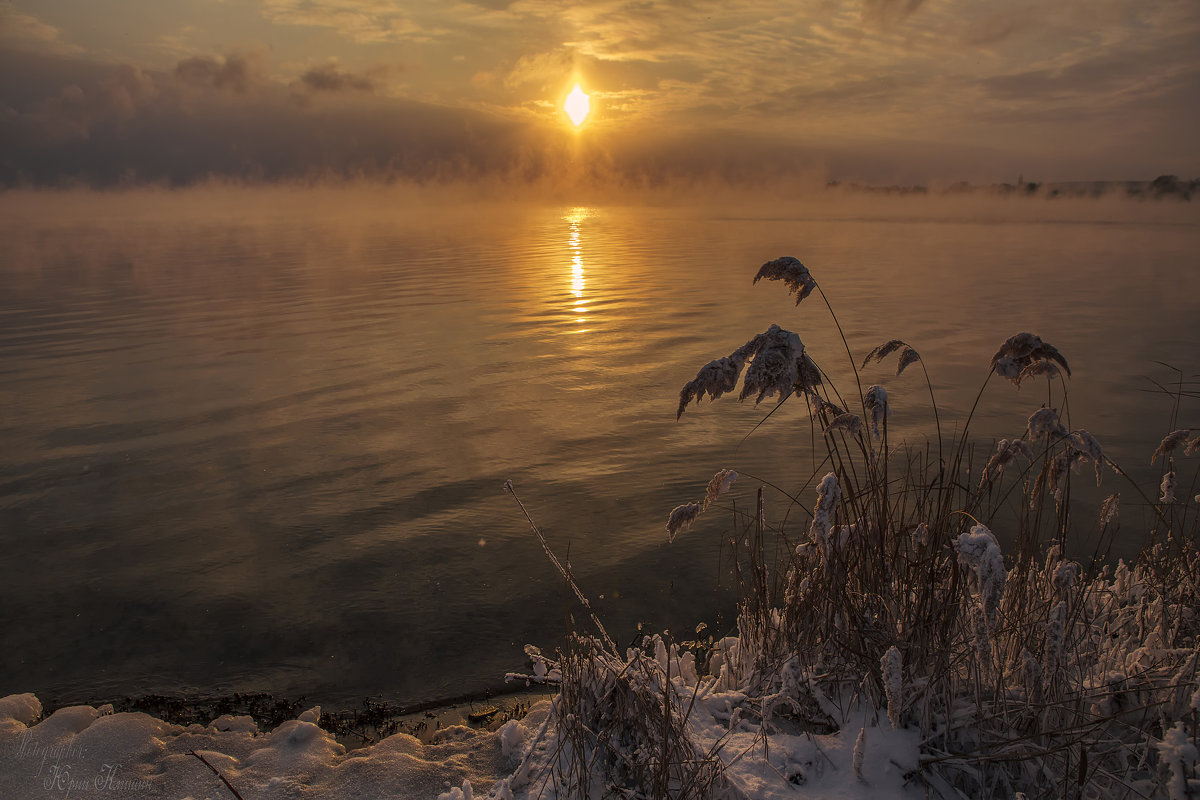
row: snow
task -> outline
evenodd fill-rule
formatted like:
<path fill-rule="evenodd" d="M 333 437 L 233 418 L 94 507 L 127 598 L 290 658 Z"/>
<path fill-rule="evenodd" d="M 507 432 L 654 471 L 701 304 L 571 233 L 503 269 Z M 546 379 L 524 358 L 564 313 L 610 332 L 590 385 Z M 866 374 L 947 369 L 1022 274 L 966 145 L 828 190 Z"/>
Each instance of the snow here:
<path fill-rule="evenodd" d="M 224 715 L 208 725 L 177 726 L 141 713 L 113 713 L 106 707 L 77 706 L 60 709 L 39 722 L 42 706 L 33 694 L 0 697 L 0 799 L 101 796 L 110 800 L 221 800 L 233 797 L 222 778 L 247 800 L 383 800 L 387 798 L 448 800 L 567 800 L 574 795 L 553 778 L 556 761 L 570 758 L 572 743 L 555 723 L 562 697 L 538 702 L 526 716 L 484 731 L 455 724 L 439 731 L 428 744 L 408 734 L 396 734 L 368 747 L 348 751 L 319 725 L 320 708 L 311 709 L 265 733 L 249 718 Z M 675 689 L 693 698 L 683 730 L 700 752 L 715 753 L 721 762 L 724 785 L 711 796 L 736 800 L 871 800 L 928 796 L 925 783 L 911 778 L 919 764 L 921 740 L 918 727 L 884 715 L 865 699 L 836 707 L 820 694 L 814 696 L 837 719 L 840 729 L 828 735 L 786 727 L 764 709 L 764 723 L 745 713 L 747 696 L 683 669 L 677 652 L 663 651 L 654 660 L 666 659 Z M 1164 765 L 1164 781 L 1155 797 L 1195 797 L 1198 751 L 1188 730 L 1179 723 L 1154 744 Z M 899 673 L 899 654 L 889 652 L 881 668 Z M 593 795 L 604 796 L 597 775 Z M 942 795 L 957 796 L 948 785 Z"/>
<path fill-rule="evenodd" d="M 743 722 L 740 731 L 732 734 L 712 712 L 717 708 L 735 704 L 742 698 L 739 693 L 710 694 L 703 706 L 694 710 L 688 731 L 702 744 L 714 744 L 723 737 L 726 743 L 719 755 L 727 765 L 725 774 L 737 793 L 745 797 L 766 800 L 844 798 L 848 800 L 876 800 L 880 798 L 924 797 L 924 787 L 918 782 L 905 786 L 904 773 L 917 767 L 919 736 L 916 729 L 893 729 L 888 724 L 878 725 L 872 715 L 853 714 L 837 733 L 825 735 L 764 734 L 760 728 Z M 855 772 L 855 743 L 862 739 L 861 779 Z"/>
<path fill-rule="evenodd" d="M 1194 792 L 1200 788 L 1200 782 L 1188 777 L 1189 773 L 1194 772 L 1197 760 L 1197 749 L 1192 743 L 1181 722 L 1177 722 L 1175 726 L 1167 732 L 1162 741 L 1156 744 L 1162 759 L 1168 765 L 1169 775 L 1166 789 L 1171 800 L 1188 800 L 1195 796 Z"/>
<path fill-rule="evenodd" d="M 520 755 L 524 739 L 523 726 L 516 720 L 508 720 L 497 732 L 503 756 L 510 759 Z"/>
<path fill-rule="evenodd" d="M 348 751 L 318 724 L 319 710 L 313 709 L 264 733 L 248 717 L 220 716 L 208 725 L 176 726 L 141 713 L 105 713 L 106 709 L 83 706 L 62 708 L 38 723 L 42 704 L 31 694 L 0 698 L 0 797 L 15 800 L 53 796 L 102 796 L 108 800 L 204 800 L 233 797 L 214 769 L 244 797 L 259 800 L 381 800 L 385 798 L 425 798 L 441 800 L 559 798 L 547 771 L 560 747 L 551 718 L 551 700 L 541 701 L 524 719 L 507 721 L 493 732 L 454 725 L 439 732 L 428 745 L 407 734 L 396 734 L 370 747 Z M 903 773 L 916 766 L 918 735 L 914 729 L 895 729 L 865 713 L 832 736 L 768 734 L 743 718 L 730 735 L 728 710 L 744 698 L 738 693 L 709 691 L 695 706 L 688 722 L 688 733 L 705 746 L 720 744 L 720 753 L 734 796 L 750 798 L 858 798 L 923 796 L 917 785 L 904 787 Z M 853 742 L 863 738 L 862 778 L 855 775 Z M 696 680 L 691 674 L 673 680 Z"/>
<path fill-rule="evenodd" d="M 383 798 L 435 798 L 455 787 L 492 785 L 510 766 L 511 758 L 503 754 L 497 733 L 455 726 L 442 730 L 429 745 L 407 734 L 396 734 L 371 747 L 349 752 L 313 720 L 320 717 L 315 708 L 265 734 L 247 717 L 221 716 L 207 726 L 180 727 L 140 713 L 111 713 L 111 709 L 82 706 L 62 708 L 34 725 L 42 706 L 32 694 L 0 698 L 0 797 L 9 800 L 72 796 L 101 796 L 109 800 L 213 800 L 233 797 L 217 775 L 192 753 L 198 754 L 247 799 L 280 800 L 302 797 L 306 800 L 375 800 Z M 510 742 L 525 735 L 509 732 Z"/>
<path fill-rule="evenodd" d="M 18 735 L 41 716 L 42 706 L 39 700 L 32 694 L 28 693 L 0 698 L 0 738 L 12 735 Z"/>

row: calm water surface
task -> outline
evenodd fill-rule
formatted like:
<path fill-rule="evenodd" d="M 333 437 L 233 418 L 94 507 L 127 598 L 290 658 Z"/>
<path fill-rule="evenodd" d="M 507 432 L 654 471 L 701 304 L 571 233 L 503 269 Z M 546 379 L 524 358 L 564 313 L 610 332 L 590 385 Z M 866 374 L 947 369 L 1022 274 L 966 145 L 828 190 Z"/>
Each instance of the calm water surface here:
<path fill-rule="evenodd" d="M 0 234 L 0 693 L 31 691 L 56 702 L 151 692 L 268 690 L 337 704 L 374 694 L 411 702 L 483 689 L 522 664 L 523 643 L 555 644 L 572 605 L 502 484 L 510 478 L 554 547 L 566 557 L 614 634 L 628 641 L 638 622 L 681 629 L 729 618 L 728 596 L 718 590 L 724 519 L 711 515 L 670 546 L 661 528 L 670 507 L 696 497 L 716 469 L 730 467 L 795 488 L 815 469 L 803 409 L 786 407 L 738 447 L 765 410 L 725 400 L 674 417 L 677 391 L 706 360 L 726 354 L 774 321 L 800 333 L 814 358 L 848 390 L 853 384 L 836 330 L 816 298 L 797 309 L 780 285 L 750 285 L 759 263 L 786 253 L 802 258 L 822 283 L 858 356 L 886 338 L 903 337 L 924 354 L 948 428 L 964 418 L 998 342 L 1021 329 L 1038 332 L 1070 358 L 1072 423 L 1093 431 L 1117 459 L 1141 466 L 1167 427 L 1168 402 L 1145 389 L 1173 376 L 1155 360 L 1197 371 L 1200 213 L 1184 205 L 1031 203 L 941 207 L 930 201 L 835 207 L 447 207 L 369 202 L 333 214 L 323 203 L 274 203 L 232 198 L 41 197 L 28 206 L 8 198 Z M 863 377 L 890 387 L 894 436 L 922 442 L 932 419 L 921 373 L 875 367 Z M 973 429 L 982 437 L 1018 435 L 1046 389 L 994 384 Z M 734 491 L 739 503 L 752 503 L 755 483 L 746 477 Z"/>

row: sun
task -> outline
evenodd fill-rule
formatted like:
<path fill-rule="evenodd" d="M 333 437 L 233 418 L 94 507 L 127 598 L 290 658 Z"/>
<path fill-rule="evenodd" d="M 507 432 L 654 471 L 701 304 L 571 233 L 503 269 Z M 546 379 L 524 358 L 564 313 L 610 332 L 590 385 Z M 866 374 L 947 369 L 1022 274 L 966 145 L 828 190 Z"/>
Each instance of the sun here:
<path fill-rule="evenodd" d="M 590 111 L 590 97 L 584 91 L 577 82 L 564 101 L 563 109 L 575 127 L 581 126 L 588 116 Z"/>

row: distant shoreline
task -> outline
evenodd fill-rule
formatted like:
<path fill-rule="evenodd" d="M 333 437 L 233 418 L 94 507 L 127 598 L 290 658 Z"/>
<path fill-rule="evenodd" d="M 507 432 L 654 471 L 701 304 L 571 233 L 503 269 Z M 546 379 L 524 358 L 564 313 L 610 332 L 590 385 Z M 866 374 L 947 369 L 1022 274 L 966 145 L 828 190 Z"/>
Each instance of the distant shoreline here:
<path fill-rule="evenodd" d="M 853 182 L 829 181 L 825 188 L 856 193 L 894 195 L 928 195 L 982 194 L 994 196 L 1037 196 L 1049 198 L 1096 198 L 1108 196 L 1123 196 L 1134 199 L 1191 201 L 1193 197 L 1200 197 L 1200 178 L 1183 180 L 1173 175 L 1160 175 L 1151 181 L 1083 181 L 1051 182 L 1025 181 L 1022 176 L 1017 183 L 974 184 L 966 181 L 959 181 L 940 188 L 917 184 L 899 185 L 881 185 Z"/>

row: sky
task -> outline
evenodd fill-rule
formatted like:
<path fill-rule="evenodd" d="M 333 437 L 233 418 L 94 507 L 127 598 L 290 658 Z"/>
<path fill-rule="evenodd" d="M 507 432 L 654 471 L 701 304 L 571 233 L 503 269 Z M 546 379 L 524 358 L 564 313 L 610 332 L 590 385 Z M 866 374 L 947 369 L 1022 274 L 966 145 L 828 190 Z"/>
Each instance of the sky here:
<path fill-rule="evenodd" d="M 589 182 L 639 186 L 708 181 L 924 183 L 1010 180 L 1148 180 L 1160 174 L 1200 177 L 1200 7 L 1196 0 L 805 0 L 580 0 L 446 0 L 0 0 L 0 186 L 185 184 L 212 179 L 258 181 L 369 178 L 426 182 L 470 179 L 536 185 Z M 592 96 L 593 114 L 579 131 L 568 123 L 560 103 L 577 79 Z"/>

